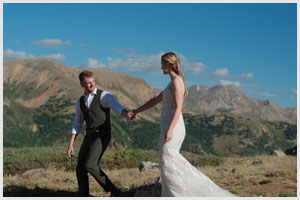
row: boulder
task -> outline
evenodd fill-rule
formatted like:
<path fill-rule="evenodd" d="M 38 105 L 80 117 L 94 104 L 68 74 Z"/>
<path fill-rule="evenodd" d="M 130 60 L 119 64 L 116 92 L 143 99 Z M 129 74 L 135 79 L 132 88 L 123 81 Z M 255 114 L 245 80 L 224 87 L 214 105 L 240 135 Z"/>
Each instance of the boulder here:
<path fill-rule="evenodd" d="M 275 150 L 270 154 L 278 157 L 285 157 L 286 155 L 283 151 L 279 150 Z"/>
<path fill-rule="evenodd" d="M 28 170 L 21 175 L 24 176 L 25 176 L 38 173 L 41 173 L 45 171 L 45 169 L 41 168 L 36 169 Z"/>
<path fill-rule="evenodd" d="M 297 156 L 297 145 L 294 147 L 286 150 L 285 153 L 287 155 Z"/>
<path fill-rule="evenodd" d="M 77 181 L 77 179 L 75 178 L 67 178 L 63 180 L 63 182 L 67 183 L 71 182 L 69 183 L 76 183 Z"/>
<path fill-rule="evenodd" d="M 153 169 L 158 169 L 159 167 L 159 163 L 155 163 L 148 161 L 142 161 L 142 162 L 139 167 L 139 171 L 141 172 L 143 171 L 147 171 Z"/>
<path fill-rule="evenodd" d="M 258 159 L 259 160 L 255 160 L 251 163 L 254 165 L 259 165 L 263 164 L 262 160 Z"/>
<path fill-rule="evenodd" d="M 153 180 L 154 181 L 147 182 L 138 188 L 137 189 L 134 195 L 134 197 L 160 197 L 161 195 L 161 182 L 160 177 L 158 177 Z"/>

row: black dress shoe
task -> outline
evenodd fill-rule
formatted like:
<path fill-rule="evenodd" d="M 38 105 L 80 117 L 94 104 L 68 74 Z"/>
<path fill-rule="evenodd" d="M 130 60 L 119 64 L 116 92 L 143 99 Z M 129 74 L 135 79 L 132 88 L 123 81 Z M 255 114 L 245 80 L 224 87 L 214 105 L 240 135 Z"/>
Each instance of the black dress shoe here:
<path fill-rule="evenodd" d="M 111 197 L 130 197 L 130 193 L 129 192 L 125 192 L 120 191 L 118 192 L 113 193 L 113 191 L 110 196 Z"/>
<path fill-rule="evenodd" d="M 122 193 L 122 191 L 120 190 L 116 190 L 118 191 L 111 192 L 110 197 L 121 197 Z"/>

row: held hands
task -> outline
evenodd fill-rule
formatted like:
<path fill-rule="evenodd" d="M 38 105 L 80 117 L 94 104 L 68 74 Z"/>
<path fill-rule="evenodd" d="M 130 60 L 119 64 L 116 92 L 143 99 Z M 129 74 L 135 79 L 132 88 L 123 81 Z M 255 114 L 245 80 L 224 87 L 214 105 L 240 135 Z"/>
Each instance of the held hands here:
<path fill-rule="evenodd" d="M 129 111 L 127 114 L 127 115 L 128 120 L 132 120 L 136 117 L 135 116 L 132 111 Z"/>
<path fill-rule="evenodd" d="M 132 110 L 128 112 L 127 115 L 128 120 L 132 120 L 135 119 L 136 114 L 137 114 L 136 110 Z"/>
<path fill-rule="evenodd" d="M 129 120 L 133 120 L 135 117 L 134 113 L 131 111 L 127 111 L 126 109 L 122 110 L 121 115 L 121 116 L 128 119 Z"/>

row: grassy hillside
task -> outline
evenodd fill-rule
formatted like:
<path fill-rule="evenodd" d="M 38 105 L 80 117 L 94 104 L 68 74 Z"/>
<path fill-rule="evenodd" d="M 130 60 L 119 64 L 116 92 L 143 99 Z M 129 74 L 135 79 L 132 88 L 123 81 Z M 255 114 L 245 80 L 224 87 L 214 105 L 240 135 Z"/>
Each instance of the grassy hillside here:
<path fill-rule="evenodd" d="M 4 142 L 3 140 L 4 147 L 13 147 L 36 146 L 46 146 L 51 145 L 57 142 L 65 142 L 67 137 L 70 132 L 74 118 L 74 114 L 62 113 L 60 112 L 63 108 L 71 105 L 74 106 L 69 100 L 65 100 L 61 98 L 57 99 L 51 98 L 48 102 L 42 106 L 38 108 L 27 108 L 15 102 L 12 103 L 8 106 L 4 104 L 3 111 L 4 117 L 3 121 L 4 127 Z"/>
<path fill-rule="evenodd" d="M 195 153 L 206 153 L 223 156 L 237 155 L 242 156 L 261 154 L 268 154 L 276 149 L 280 149 L 284 151 L 296 145 L 297 131 L 297 126 L 282 122 L 270 122 L 251 117 L 245 115 L 229 114 L 225 113 L 216 115 L 210 114 L 203 114 L 197 115 L 185 114 L 184 116 L 187 134 L 183 146 L 182 150 L 188 150 Z"/>
<path fill-rule="evenodd" d="M 281 122 L 268 122 L 245 116 L 229 114 L 209 115 L 194 115 L 185 113 L 184 117 L 186 128 L 186 137 L 182 147 L 183 151 L 191 152 L 201 154 L 208 154 L 224 156 L 236 155 L 243 156 L 261 154 L 269 154 L 272 150 L 277 149 L 285 150 L 292 147 L 296 144 L 296 138 L 297 130 L 296 126 Z M 28 147 L 51 146 L 55 144 L 66 145 L 68 141 L 70 132 L 75 114 L 67 112 L 70 109 L 75 109 L 75 104 L 68 99 L 51 97 L 44 105 L 38 108 L 27 108 L 15 102 L 8 105 L 4 105 L 4 147 Z M 133 149 L 158 150 L 159 146 L 159 137 L 160 131 L 159 124 L 143 119 L 129 121 L 118 116 L 112 112 L 111 116 L 112 124 L 112 137 L 111 147 L 115 149 Z M 80 131 L 84 134 L 85 127 Z"/>

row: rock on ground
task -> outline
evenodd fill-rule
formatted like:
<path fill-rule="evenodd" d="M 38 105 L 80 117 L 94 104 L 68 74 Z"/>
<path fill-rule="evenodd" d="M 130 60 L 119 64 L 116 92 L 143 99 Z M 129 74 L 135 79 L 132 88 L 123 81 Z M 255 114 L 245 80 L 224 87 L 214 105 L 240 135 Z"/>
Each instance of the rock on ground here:
<path fill-rule="evenodd" d="M 279 150 L 275 150 L 270 154 L 272 155 L 280 157 L 285 157 L 286 155 L 283 151 Z"/>
<path fill-rule="evenodd" d="M 142 162 L 139 167 L 139 171 L 141 172 L 142 171 L 147 171 L 152 169 L 156 169 L 159 168 L 159 163 L 155 163 L 148 161 L 142 161 Z"/>
<path fill-rule="evenodd" d="M 34 169 L 25 171 L 22 175 L 23 176 L 31 175 L 32 174 L 41 173 L 45 171 L 45 169 L 41 168 L 37 169 Z"/>
<path fill-rule="evenodd" d="M 257 159 L 259 160 L 255 160 L 251 163 L 254 165 L 259 165 L 263 164 L 262 160 L 261 160 Z"/>
<path fill-rule="evenodd" d="M 160 197 L 161 195 L 161 182 L 160 177 L 158 177 L 153 181 L 148 182 L 141 186 L 137 189 L 134 195 L 134 197 Z"/>

